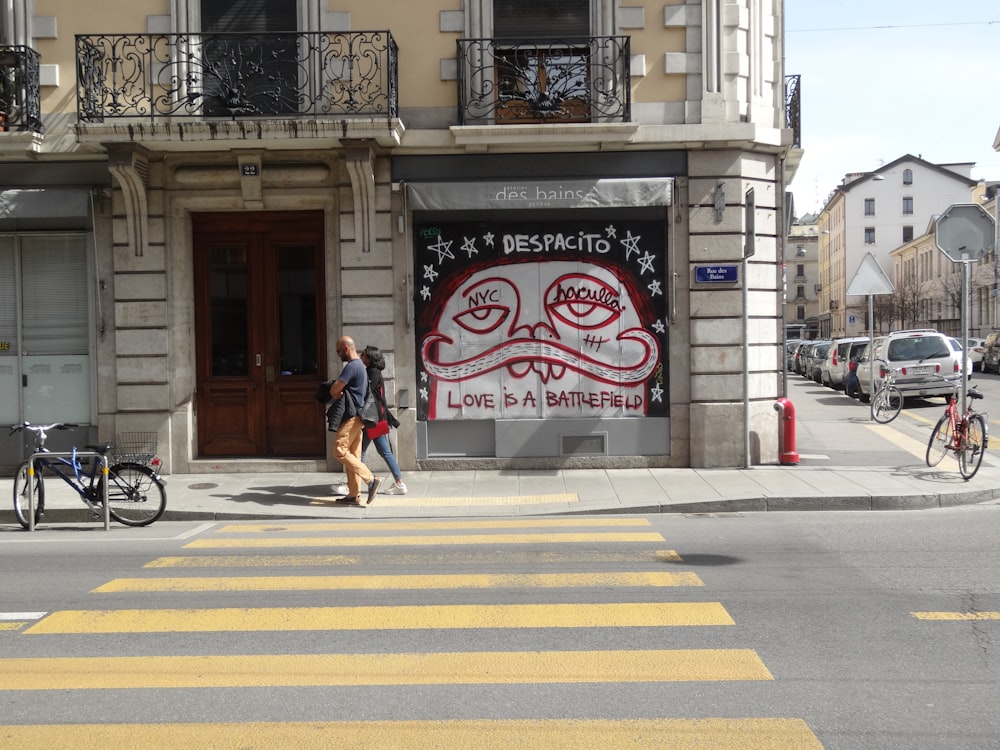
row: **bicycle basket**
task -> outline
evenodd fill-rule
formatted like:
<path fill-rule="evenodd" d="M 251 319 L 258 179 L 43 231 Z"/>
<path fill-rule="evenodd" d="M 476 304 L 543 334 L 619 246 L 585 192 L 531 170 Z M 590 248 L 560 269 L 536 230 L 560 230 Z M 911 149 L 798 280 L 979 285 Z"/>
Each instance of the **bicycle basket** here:
<path fill-rule="evenodd" d="M 116 463 L 136 463 L 149 465 L 155 456 L 158 442 L 158 432 L 124 432 L 118 434 L 114 442 L 111 453 Z"/>

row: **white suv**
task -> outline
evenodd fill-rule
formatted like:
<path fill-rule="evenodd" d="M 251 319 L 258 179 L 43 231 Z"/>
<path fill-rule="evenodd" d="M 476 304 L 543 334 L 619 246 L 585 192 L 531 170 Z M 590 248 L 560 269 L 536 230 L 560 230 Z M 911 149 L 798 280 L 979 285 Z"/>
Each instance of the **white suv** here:
<path fill-rule="evenodd" d="M 875 339 L 872 345 L 867 348 L 857 370 L 861 401 L 870 400 L 872 385 L 872 367 L 874 362 L 874 387 L 876 391 L 885 377 L 887 365 L 897 371 L 895 384 L 906 397 L 950 396 L 961 379 L 961 363 L 954 355 L 947 336 L 934 330 L 897 331 Z"/>

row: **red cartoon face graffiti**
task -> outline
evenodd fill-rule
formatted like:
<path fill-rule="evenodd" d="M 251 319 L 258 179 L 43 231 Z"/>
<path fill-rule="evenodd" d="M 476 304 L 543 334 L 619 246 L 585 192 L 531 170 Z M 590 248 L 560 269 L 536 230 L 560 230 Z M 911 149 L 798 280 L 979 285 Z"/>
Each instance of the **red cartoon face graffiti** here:
<path fill-rule="evenodd" d="M 428 400 L 428 416 L 433 419 L 465 418 L 570 417 L 639 415 L 645 413 L 645 383 L 657 367 L 660 353 L 657 339 L 646 330 L 625 285 L 605 266 L 584 262 L 554 261 L 513 264 L 478 270 L 460 283 L 443 307 L 436 324 L 421 342 L 422 363 L 430 381 L 421 385 Z"/>

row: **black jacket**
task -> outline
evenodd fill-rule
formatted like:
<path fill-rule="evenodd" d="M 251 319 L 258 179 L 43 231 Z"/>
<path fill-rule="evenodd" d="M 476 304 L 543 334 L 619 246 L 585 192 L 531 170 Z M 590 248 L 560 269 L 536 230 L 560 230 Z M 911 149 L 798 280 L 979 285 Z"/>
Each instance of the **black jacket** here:
<path fill-rule="evenodd" d="M 369 382 L 369 387 L 379 407 L 379 414 L 380 420 L 386 420 L 393 428 L 397 428 L 400 424 L 392 413 L 387 404 L 385 393 L 384 381 L 381 370 L 373 366 L 369 366 L 367 370 Z"/>

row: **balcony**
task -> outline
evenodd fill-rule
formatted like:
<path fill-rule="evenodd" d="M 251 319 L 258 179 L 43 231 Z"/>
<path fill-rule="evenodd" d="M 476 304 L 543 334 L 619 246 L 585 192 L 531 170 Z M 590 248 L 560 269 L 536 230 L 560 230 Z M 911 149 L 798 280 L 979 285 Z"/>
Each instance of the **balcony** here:
<path fill-rule="evenodd" d="M 489 39 L 458 39 L 458 120 L 460 125 L 482 125 L 592 123 L 628 123 L 631 117 L 630 38 L 626 36 L 610 37 L 574 37 L 537 40 Z"/>
<path fill-rule="evenodd" d="M 786 75 L 785 80 L 785 128 L 791 130 L 793 134 L 792 148 L 801 149 L 801 110 L 800 75 Z"/>
<path fill-rule="evenodd" d="M 388 137 L 389 141 L 398 140 L 398 57 L 396 44 L 388 31 L 364 32 L 307 32 L 132 35 L 78 35 L 76 39 L 78 135 L 84 140 L 124 140 L 141 132 L 145 139 L 216 140 L 262 138 Z"/>
<path fill-rule="evenodd" d="M 22 46 L 0 45 L 0 132 L 11 131 L 42 133 L 40 89 L 40 58 L 38 53 L 30 47 Z"/>

